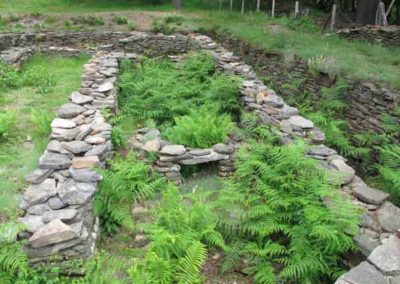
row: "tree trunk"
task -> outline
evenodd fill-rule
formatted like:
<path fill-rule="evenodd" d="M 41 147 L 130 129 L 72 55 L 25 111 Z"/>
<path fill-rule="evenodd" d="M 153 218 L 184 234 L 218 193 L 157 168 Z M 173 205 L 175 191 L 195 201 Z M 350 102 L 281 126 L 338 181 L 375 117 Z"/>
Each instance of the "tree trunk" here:
<path fill-rule="evenodd" d="M 257 12 L 261 11 L 260 10 L 260 0 L 257 0 Z"/>
<path fill-rule="evenodd" d="M 173 0 L 173 4 L 175 7 L 175 9 L 180 10 L 182 5 L 182 1 L 180 0 Z"/>
<path fill-rule="evenodd" d="M 299 1 L 295 1 L 295 10 L 294 14 L 296 18 L 299 17 Z"/>
<path fill-rule="evenodd" d="M 272 0 L 272 5 L 271 16 L 274 17 L 275 13 L 275 0 Z"/>
<path fill-rule="evenodd" d="M 359 0 L 358 2 L 356 14 L 356 19 L 357 23 L 364 25 L 369 24 L 375 24 L 375 17 L 377 9 L 378 9 L 380 0 Z"/>
<path fill-rule="evenodd" d="M 241 9 L 241 14 L 244 14 L 244 12 L 245 0 L 242 0 Z"/>
<path fill-rule="evenodd" d="M 334 32 L 335 31 L 336 19 L 337 4 L 335 4 L 337 3 L 333 4 L 331 17 L 331 21 L 330 28 L 331 32 Z"/>
<path fill-rule="evenodd" d="M 233 0 L 230 0 L 230 11 L 234 10 L 233 9 Z"/>

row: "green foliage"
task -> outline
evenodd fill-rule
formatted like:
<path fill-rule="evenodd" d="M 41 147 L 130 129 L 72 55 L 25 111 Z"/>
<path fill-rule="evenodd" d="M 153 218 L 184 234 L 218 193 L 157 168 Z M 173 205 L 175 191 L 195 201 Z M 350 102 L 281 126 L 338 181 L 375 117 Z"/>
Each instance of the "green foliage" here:
<path fill-rule="evenodd" d="M 154 120 L 157 127 L 165 127 L 173 124 L 175 117 L 187 115 L 192 111 L 202 106 L 209 108 L 217 108 L 219 113 L 229 113 L 235 121 L 240 114 L 240 105 L 238 100 L 239 80 L 235 77 L 224 75 L 217 73 L 214 61 L 210 54 L 203 52 L 196 54 L 191 54 L 180 64 L 174 64 L 168 60 L 145 60 L 143 64 L 133 69 L 130 62 L 124 62 L 119 80 L 120 91 L 119 96 L 119 104 L 124 114 L 133 118 L 142 124 L 149 120 Z"/>
<path fill-rule="evenodd" d="M 176 33 L 182 25 L 185 19 L 181 16 L 175 15 L 169 15 L 162 18 L 153 18 L 152 23 L 152 29 L 154 32 L 161 33 L 168 35 Z"/>
<path fill-rule="evenodd" d="M 91 26 L 100 26 L 104 25 L 104 21 L 102 17 L 93 15 L 89 15 L 87 16 L 80 16 L 77 21 L 80 23 L 85 24 Z"/>
<path fill-rule="evenodd" d="M 315 161 L 304 156 L 305 146 L 300 143 L 284 146 L 275 146 L 266 141 L 253 142 L 240 152 L 236 164 L 237 169 L 232 179 L 225 182 L 216 205 L 220 215 L 219 223 L 224 237 L 231 240 L 228 260 L 234 263 L 237 258 L 245 258 L 250 260 L 249 272 L 254 276 L 255 283 L 321 283 L 323 279 L 330 278 L 340 269 L 340 256 L 354 248 L 351 235 L 347 235 L 346 232 L 356 232 L 358 219 L 352 204 L 341 197 L 340 192 L 327 183 L 325 173 L 318 169 Z"/>
<path fill-rule="evenodd" d="M 221 235 L 215 230 L 216 226 L 216 220 L 215 216 L 205 204 L 201 196 L 194 194 L 190 197 L 190 205 L 184 201 L 182 196 L 176 187 L 170 185 L 163 193 L 162 199 L 159 207 L 155 210 L 154 215 L 156 219 L 154 224 L 144 226 L 145 231 L 151 240 L 147 254 L 143 261 L 135 261 L 135 265 L 129 270 L 131 280 L 135 283 L 172 283 L 191 284 L 200 283 L 201 279 L 200 270 L 207 256 L 207 251 L 204 243 L 214 246 L 224 247 L 225 243 Z"/>
<path fill-rule="evenodd" d="M 11 137 L 14 130 L 14 125 L 16 120 L 16 116 L 15 112 L 11 111 L 2 111 L 4 112 L 0 112 L 0 140 L 3 140 Z"/>
<path fill-rule="evenodd" d="M 49 112 L 45 112 L 41 110 L 40 111 L 36 109 L 31 109 L 31 120 L 34 126 L 34 131 L 32 132 L 33 136 L 33 138 L 38 139 L 44 138 L 45 137 L 47 138 L 51 131 L 51 122 L 53 118 L 53 114 Z"/>
<path fill-rule="evenodd" d="M 99 186 L 99 191 L 96 196 L 94 204 L 94 208 L 97 215 L 99 215 L 101 222 L 101 228 L 108 234 L 112 234 L 116 232 L 119 226 L 123 226 L 128 229 L 133 230 L 134 226 L 131 214 L 132 206 L 138 201 L 149 198 L 156 191 L 162 190 L 163 186 L 163 180 L 150 173 L 150 167 L 137 160 L 134 153 L 129 153 L 126 158 L 117 157 L 112 163 L 109 169 L 100 171 L 103 176 L 103 179 Z"/>
<path fill-rule="evenodd" d="M 385 186 L 385 190 L 391 193 L 391 195 L 394 200 L 396 204 L 400 204 L 400 178 L 399 174 L 400 168 L 400 145 L 392 145 L 388 144 L 378 148 L 380 155 L 380 163 L 377 167 Z"/>
<path fill-rule="evenodd" d="M 136 23 L 134 21 L 130 20 L 129 19 L 127 23 L 128 29 L 128 30 L 132 31 L 135 30 L 136 26 Z"/>
<path fill-rule="evenodd" d="M 168 141 L 179 144 L 180 143 L 190 147 L 203 148 L 207 148 L 219 143 L 223 143 L 226 139 L 229 132 L 234 128 L 229 115 L 224 114 L 222 115 L 218 115 L 216 110 L 203 107 L 199 109 L 191 111 L 190 115 L 175 118 L 175 126 L 166 130 L 165 135 Z"/>
<path fill-rule="evenodd" d="M 119 25 L 123 25 L 128 24 L 128 20 L 127 17 L 118 15 L 119 16 L 117 16 L 113 18 L 113 22 L 114 22 Z"/>

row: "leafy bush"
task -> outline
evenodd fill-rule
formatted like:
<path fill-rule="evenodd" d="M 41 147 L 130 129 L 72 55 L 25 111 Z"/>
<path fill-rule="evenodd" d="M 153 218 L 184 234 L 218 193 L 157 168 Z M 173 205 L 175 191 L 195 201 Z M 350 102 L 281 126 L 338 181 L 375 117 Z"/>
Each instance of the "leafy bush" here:
<path fill-rule="evenodd" d="M 33 134 L 34 138 L 39 139 L 44 137 L 48 137 L 51 131 L 51 122 L 53 118 L 53 114 L 49 112 L 46 112 L 40 111 L 36 109 L 32 109 L 31 112 L 31 120 L 34 125 L 34 127 Z"/>
<path fill-rule="evenodd" d="M 2 111 L 4 112 L 0 112 L 0 140 L 10 138 L 12 135 L 14 129 L 13 128 L 14 125 L 16 120 L 16 116 L 14 112 L 12 111 Z"/>
<path fill-rule="evenodd" d="M 192 110 L 190 114 L 185 116 L 175 118 L 175 126 L 166 130 L 165 135 L 168 141 L 179 144 L 183 144 L 190 147 L 207 148 L 212 146 L 218 143 L 222 143 L 226 140 L 227 136 L 232 129 L 233 125 L 229 115 L 223 114 L 219 115 L 216 110 L 203 107 L 198 110 Z"/>
<path fill-rule="evenodd" d="M 133 231 L 134 226 L 131 214 L 134 203 L 149 197 L 155 192 L 163 189 L 163 180 L 150 173 L 150 167 L 137 160 L 134 153 L 129 153 L 126 158 L 117 157 L 112 163 L 109 169 L 100 171 L 103 176 L 103 179 L 99 186 L 99 191 L 96 196 L 94 204 L 94 208 L 97 215 L 99 215 L 101 222 L 101 228 L 108 234 L 112 234 L 116 232 L 119 226 L 123 226 Z"/>
<path fill-rule="evenodd" d="M 400 204 L 400 178 L 399 174 L 400 168 L 400 145 L 385 145 L 378 148 L 380 155 L 380 163 L 377 167 L 382 179 L 385 186 L 385 190 L 391 193 L 392 198 L 396 204 Z"/>
<path fill-rule="evenodd" d="M 133 31 L 136 27 L 136 23 L 133 21 L 130 20 L 127 22 L 128 30 Z"/>
<path fill-rule="evenodd" d="M 185 19 L 181 16 L 174 15 L 170 15 L 160 19 L 158 18 L 154 18 L 152 22 L 152 31 L 162 33 L 167 35 L 176 33 L 179 29 L 179 27 L 183 24 L 184 20 Z"/>
<path fill-rule="evenodd" d="M 340 274 L 340 256 L 354 248 L 352 237 L 345 232 L 357 232 L 358 217 L 352 204 L 341 197 L 340 193 L 327 183 L 325 174 L 317 168 L 316 161 L 304 156 L 305 145 L 301 144 L 282 146 L 274 146 L 267 141 L 259 142 L 252 141 L 247 148 L 241 151 L 236 163 L 237 170 L 231 180 L 226 180 L 217 202 L 216 207 L 220 214 L 221 231 L 225 238 L 231 240 L 227 245 L 232 248 L 227 253 L 225 267 L 231 267 L 244 258 L 250 261 L 249 271 L 253 276 L 256 283 L 324 283 L 329 278 L 333 279 Z"/>

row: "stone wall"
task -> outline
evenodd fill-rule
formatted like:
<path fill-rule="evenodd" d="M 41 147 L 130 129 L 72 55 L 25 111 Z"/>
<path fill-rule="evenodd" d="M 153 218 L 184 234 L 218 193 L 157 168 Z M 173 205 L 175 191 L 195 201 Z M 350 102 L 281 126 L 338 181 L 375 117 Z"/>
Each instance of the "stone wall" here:
<path fill-rule="evenodd" d="M 28 240 L 26 250 L 31 262 L 43 261 L 49 258 L 64 259 L 76 257 L 87 257 L 92 255 L 99 230 L 98 219 L 93 216 L 92 202 L 97 189 L 97 183 L 102 177 L 92 169 L 96 167 L 104 167 L 107 160 L 113 157 L 111 138 L 111 125 L 106 122 L 101 112 L 102 108 L 116 109 L 116 89 L 115 84 L 118 67 L 118 60 L 126 55 L 121 53 L 99 52 L 85 65 L 80 90 L 71 94 L 69 103 L 62 105 L 58 111 L 58 117 L 52 121 L 51 140 L 39 161 L 39 168 L 26 177 L 29 186 L 23 195 L 21 206 L 25 213 L 20 220 L 27 228 L 26 232 L 19 236 Z"/>
<path fill-rule="evenodd" d="M 273 53 L 268 53 L 264 49 L 255 47 L 236 39 L 222 35 L 212 35 L 227 48 L 234 51 L 246 60 L 247 63 L 258 68 L 258 72 L 284 96 L 295 96 L 300 95 L 306 92 L 318 99 L 322 96 L 321 89 L 324 87 L 332 87 L 336 80 L 329 78 L 328 74 L 320 73 L 317 77 L 310 73 L 307 62 L 296 56 Z M 382 115 L 389 114 L 398 119 L 400 124 L 400 118 L 394 110 L 400 103 L 400 91 L 396 89 L 373 82 L 365 82 L 355 81 L 345 78 L 351 89 L 344 94 L 348 107 L 343 115 L 350 125 L 350 132 L 354 134 L 370 131 L 380 133 L 384 132 L 382 124 L 383 119 Z"/>
<path fill-rule="evenodd" d="M 346 28 L 338 31 L 337 34 L 341 36 L 350 40 L 359 40 L 366 41 L 371 43 L 375 43 L 390 47 L 400 47 L 400 26 L 389 26 L 385 27 L 377 26 L 362 26 L 364 27 L 350 28 Z"/>
<path fill-rule="evenodd" d="M 218 176 L 225 177 L 231 175 L 234 170 L 234 160 L 233 155 L 235 150 L 239 148 L 239 142 L 232 139 L 227 139 L 226 143 L 221 143 L 217 144 L 212 147 L 205 149 L 192 148 L 181 145 L 171 144 L 161 138 L 159 129 L 142 128 L 138 130 L 136 134 L 129 141 L 130 148 L 135 150 L 140 158 L 146 158 L 145 152 L 156 153 L 157 158 L 154 164 L 153 169 L 163 175 L 169 180 L 177 184 L 182 184 L 182 176 L 180 172 L 182 165 L 196 165 L 213 162 L 217 163 L 218 171 Z"/>
<path fill-rule="evenodd" d="M 80 32 L 73 31 L 69 32 L 61 32 L 44 32 L 0 33 L 0 51 L 6 50 L 13 47 L 29 47 L 38 50 L 43 49 L 47 51 L 50 47 L 63 47 L 76 48 L 83 50 L 96 47 L 98 49 L 105 50 L 133 52 L 154 55 L 174 54 L 187 52 L 189 45 L 189 41 L 186 36 L 178 35 L 166 36 L 161 34 L 147 33 L 135 31 L 131 32 L 84 31 Z"/>
<path fill-rule="evenodd" d="M 356 244 L 367 259 L 344 275 L 335 284 L 369 283 L 374 284 L 393 284 L 400 280 L 396 275 L 400 275 L 400 240 L 398 236 L 400 227 L 400 208 L 387 201 L 389 194 L 370 187 L 355 174 L 355 170 L 346 164 L 346 159 L 338 154 L 335 150 L 324 145 L 325 136 L 319 129 L 314 126 L 313 122 L 299 115 L 298 110 L 286 104 L 274 91 L 263 84 L 256 76 L 252 68 L 207 36 L 193 36 L 201 48 L 210 50 L 213 54 L 222 70 L 235 74 L 245 79 L 242 84 L 241 94 L 244 105 L 247 110 L 258 114 L 260 122 L 275 126 L 280 129 L 277 133 L 281 138 L 282 143 L 289 143 L 294 139 L 301 137 L 312 146 L 305 154 L 319 162 L 321 168 L 326 170 L 329 182 L 340 186 L 343 194 L 352 200 L 363 212 L 359 233 L 354 239 Z"/>

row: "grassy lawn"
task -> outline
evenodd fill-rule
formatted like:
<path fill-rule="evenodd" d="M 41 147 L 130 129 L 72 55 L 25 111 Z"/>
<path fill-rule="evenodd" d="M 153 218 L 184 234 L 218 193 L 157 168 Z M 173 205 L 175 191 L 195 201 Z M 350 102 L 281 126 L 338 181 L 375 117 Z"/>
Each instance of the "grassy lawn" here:
<path fill-rule="evenodd" d="M 15 113 L 15 122 L 10 137 L 6 140 L 0 140 L 0 214 L 15 212 L 17 200 L 17 193 L 25 187 L 24 176 L 36 167 L 38 159 L 42 153 L 48 139 L 48 133 L 43 135 L 50 125 L 50 119 L 55 116 L 55 112 L 61 104 L 67 102 L 70 93 L 78 88 L 80 84 L 80 78 L 82 70 L 82 65 L 87 62 L 87 57 L 55 58 L 50 58 L 39 55 L 35 55 L 32 60 L 25 64 L 22 74 L 39 74 L 40 77 L 47 77 L 51 82 L 50 86 L 44 89 L 40 86 L 30 87 L 23 86 L 16 89 L 3 91 L 4 100 L 0 105 L 0 112 L 11 111 Z"/>
<path fill-rule="evenodd" d="M 204 29 L 216 29 L 230 34 L 237 38 L 261 47 L 269 51 L 273 51 L 290 54 L 295 54 L 310 61 L 313 65 L 333 71 L 340 74 L 350 75 L 353 79 L 367 79 L 384 82 L 400 89 L 400 48 L 387 48 L 362 42 L 351 42 L 333 35 L 331 36 L 322 36 L 319 31 L 313 31 L 311 26 L 306 23 L 297 25 L 284 18 L 278 19 L 272 19 L 260 14 L 253 14 L 242 16 L 237 13 L 201 12 L 201 17 L 191 18 L 189 20 Z"/>

